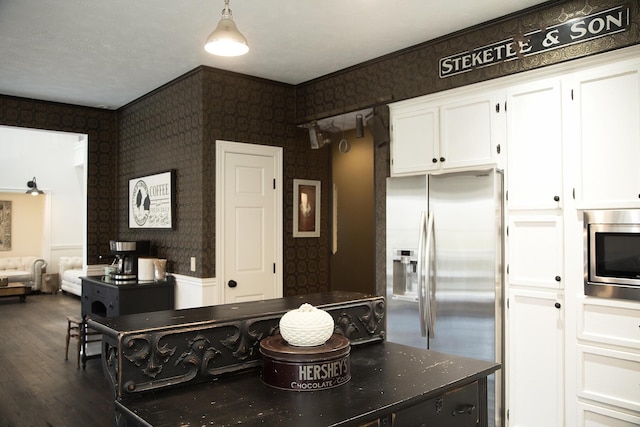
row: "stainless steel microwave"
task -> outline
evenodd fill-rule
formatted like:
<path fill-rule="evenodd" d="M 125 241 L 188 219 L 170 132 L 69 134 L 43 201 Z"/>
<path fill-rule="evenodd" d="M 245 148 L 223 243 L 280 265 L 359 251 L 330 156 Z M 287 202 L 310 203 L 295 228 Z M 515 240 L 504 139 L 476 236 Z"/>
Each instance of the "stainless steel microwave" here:
<path fill-rule="evenodd" d="M 630 209 L 628 210 L 601 210 L 584 212 L 585 264 L 584 280 L 585 294 L 600 297 L 640 300 L 640 209 Z"/>

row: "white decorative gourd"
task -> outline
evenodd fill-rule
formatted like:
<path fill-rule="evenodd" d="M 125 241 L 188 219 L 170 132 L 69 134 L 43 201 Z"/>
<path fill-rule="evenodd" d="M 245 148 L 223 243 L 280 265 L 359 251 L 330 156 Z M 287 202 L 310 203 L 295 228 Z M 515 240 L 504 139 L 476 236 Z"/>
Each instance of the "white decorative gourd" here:
<path fill-rule="evenodd" d="M 287 343 L 293 346 L 308 347 L 322 345 L 332 336 L 334 328 L 334 321 L 330 314 L 307 303 L 303 303 L 298 309 L 292 310 L 284 314 L 280 320 L 279 325 L 281 335 Z"/>

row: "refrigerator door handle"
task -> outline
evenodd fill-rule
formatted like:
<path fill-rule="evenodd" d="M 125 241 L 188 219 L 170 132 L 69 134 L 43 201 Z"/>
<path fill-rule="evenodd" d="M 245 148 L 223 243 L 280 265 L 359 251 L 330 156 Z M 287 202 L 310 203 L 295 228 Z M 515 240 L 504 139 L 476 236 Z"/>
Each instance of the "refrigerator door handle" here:
<path fill-rule="evenodd" d="M 425 243 L 427 239 L 427 221 L 426 212 L 422 210 L 419 228 L 418 260 L 417 262 L 418 276 L 418 297 L 419 317 L 421 336 L 426 337 L 427 336 L 426 315 L 425 311 L 426 307 L 425 280 L 424 270 L 425 266 Z"/>
<path fill-rule="evenodd" d="M 425 270 L 425 280 L 426 284 L 425 289 L 425 322 L 427 331 L 429 338 L 434 338 L 435 334 L 433 318 L 434 314 L 433 300 L 435 299 L 434 293 L 436 284 L 432 282 L 431 277 L 435 282 L 435 265 L 433 262 L 435 255 L 435 242 L 434 215 L 431 211 L 428 216 L 426 227 L 426 262 L 427 266 Z"/>

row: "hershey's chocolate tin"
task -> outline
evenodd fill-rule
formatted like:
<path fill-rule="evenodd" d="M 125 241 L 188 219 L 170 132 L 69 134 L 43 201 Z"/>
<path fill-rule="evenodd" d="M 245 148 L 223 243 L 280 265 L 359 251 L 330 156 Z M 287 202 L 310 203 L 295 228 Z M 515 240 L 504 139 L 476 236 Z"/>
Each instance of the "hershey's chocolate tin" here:
<path fill-rule="evenodd" d="M 334 333 L 331 338 L 323 345 L 311 347 L 298 347 L 289 345 L 280 335 L 265 337 L 260 343 L 263 364 L 262 371 L 262 379 L 265 384 L 280 389 L 294 391 L 315 391 L 337 387 L 349 381 L 351 377 L 350 370 L 350 342 L 346 337 Z"/>

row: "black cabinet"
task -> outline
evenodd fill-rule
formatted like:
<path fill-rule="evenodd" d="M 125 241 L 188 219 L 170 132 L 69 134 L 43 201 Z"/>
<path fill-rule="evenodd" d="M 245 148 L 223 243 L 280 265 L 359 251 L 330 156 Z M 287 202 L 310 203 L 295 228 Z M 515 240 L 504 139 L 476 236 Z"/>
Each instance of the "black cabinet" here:
<path fill-rule="evenodd" d="M 445 393 L 442 395 L 417 404 L 406 409 L 392 413 L 392 425 L 395 427 L 419 427 L 437 426 L 460 427 L 475 427 L 479 425 L 479 413 L 481 406 L 479 402 L 479 390 L 477 381 L 472 383 Z"/>
<path fill-rule="evenodd" d="M 104 280 L 99 276 L 82 278 L 81 314 L 84 319 L 86 316 L 113 317 L 128 314 L 174 309 L 175 291 L 175 284 L 173 278 L 169 275 L 166 281 L 125 284 L 115 284 Z"/>
<path fill-rule="evenodd" d="M 175 291 L 175 282 L 172 276 L 168 276 L 166 281 L 120 284 L 116 284 L 108 281 L 102 276 L 81 277 L 82 284 L 81 301 L 81 313 L 83 321 L 81 327 L 82 367 L 85 368 L 87 359 L 99 357 L 100 353 L 89 355 L 86 343 L 86 337 L 88 332 L 86 318 L 108 318 L 122 315 L 174 309 Z"/>

